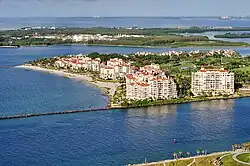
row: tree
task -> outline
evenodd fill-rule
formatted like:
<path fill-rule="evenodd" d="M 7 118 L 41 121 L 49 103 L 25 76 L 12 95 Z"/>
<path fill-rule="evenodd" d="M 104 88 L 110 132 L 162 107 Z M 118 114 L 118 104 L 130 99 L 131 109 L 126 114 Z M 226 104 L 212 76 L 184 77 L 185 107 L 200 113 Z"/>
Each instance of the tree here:
<path fill-rule="evenodd" d="M 178 159 L 178 156 L 176 152 L 174 152 L 173 155 L 174 159 Z"/>
<path fill-rule="evenodd" d="M 180 159 L 182 156 L 182 151 L 180 151 L 178 153 Z"/>
<path fill-rule="evenodd" d="M 200 153 L 200 149 L 197 149 L 196 152 L 198 156 Z"/>

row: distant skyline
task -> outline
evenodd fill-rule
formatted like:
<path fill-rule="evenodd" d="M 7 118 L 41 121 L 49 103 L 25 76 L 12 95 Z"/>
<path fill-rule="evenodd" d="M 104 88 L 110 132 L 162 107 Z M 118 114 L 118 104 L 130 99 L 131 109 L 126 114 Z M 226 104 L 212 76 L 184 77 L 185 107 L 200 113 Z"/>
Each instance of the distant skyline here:
<path fill-rule="evenodd" d="M 250 15 L 249 7 L 250 5 L 250 0 L 179 0 L 0 0 L 0 17 L 92 17 L 96 16 L 105 17 L 122 17 L 126 16 L 131 17 L 145 17 L 168 16 L 237 16 L 243 16 Z"/>

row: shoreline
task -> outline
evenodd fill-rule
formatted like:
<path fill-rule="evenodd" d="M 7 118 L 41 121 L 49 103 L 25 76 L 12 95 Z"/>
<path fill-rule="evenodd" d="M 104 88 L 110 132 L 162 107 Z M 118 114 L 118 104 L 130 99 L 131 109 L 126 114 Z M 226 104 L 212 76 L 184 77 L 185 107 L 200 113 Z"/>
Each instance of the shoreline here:
<path fill-rule="evenodd" d="M 222 152 L 215 152 L 210 154 L 204 155 L 200 155 L 192 156 L 184 158 L 179 158 L 178 161 L 180 161 L 194 159 L 206 157 L 212 156 L 223 155 L 230 153 L 233 153 L 233 151 L 224 151 Z M 175 162 L 178 160 L 174 159 L 168 159 L 166 160 L 158 161 L 146 163 L 134 164 L 129 164 L 126 166 L 141 166 L 152 165 L 163 164 L 161 163 Z"/>
<path fill-rule="evenodd" d="M 64 44 L 60 44 L 42 45 L 29 45 L 11 46 L 0 46 L 0 48 L 14 48 L 31 47 L 46 47 L 59 45 L 60 46 L 68 46 L 79 45 L 92 46 L 109 47 L 120 47 L 137 48 L 187 48 L 185 47 L 193 48 L 197 48 L 202 47 L 207 48 L 212 47 L 212 48 L 229 47 L 235 47 L 246 48 L 250 47 L 250 45 L 220 45 L 222 46 L 214 45 L 200 45 L 202 46 L 196 45 L 191 45 L 175 46 L 176 45 L 168 46 L 161 45 L 157 46 L 152 46 L 134 45 L 121 45 L 103 44 L 97 44 L 79 43 L 66 43 Z M 215 41 L 219 41 L 221 40 L 217 40 Z"/>
<path fill-rule="evenodd" d="M 175 45 L 171 46 L 151 46 L 135 45 L 120 45 L 104 44 L 89 44 L 83 43 L 83 45 L 90 46 L 95 46 L 112 47 L 122 47 L 139 48 L 183 48 L 187 47 L 191 48 L 195 48 L 198 47 L 196 48 L 202 47 L 207 48 L 212 47 L 212 48 L 229 47 L 237 47 L 246 48 L 250 47 L 250 43 L 249 45 L 223 45 L 219 46 L 217 45 L 213 46 L 209 45 L 196 46 L 192 45 L 186 46 L 173 46 Z M 221 40 L 217 40 L 215 41 L 219 41 Z M 81 44 L 80 42 L 79 44 Z"/>
<path fill-rule="evenodd" d="M 90 85 L 101 90 L 102 94 L 108 97 L 108 106 L 110 105 L 110 101 L 113 95 L 115 94 L 117 87 L 121 85 L 120 83 L 103 82 L 99 81 L 94 81 L 89 75 L 85 74 L 86 75 L 79 74 L 75 74 L 67 72 L 68 71 L 58 70 L 48 69 L 36 66 L 22 65 L 19 65 L 14 67 L 15 68 L 20 68 L 30 70 L 38 71 L 51 74 L 55 74 L 55 75 L 63 77 L 73 79 L 71 80 L 79 81 L 84 84 L 86 85 Z"/>
<path fill-rule="evenodd" d="M 79 74 L 69 73 L 68 71 L 62 70 L 49 69 L 37 66 L 27 65 L 19 65 L 14 67 L 15 68 L 22 68 L 28 70 L 32 70 L 39 71 L 51 74 L 55 74 L 55 75 L 71 79 L 82 83 L 86 85 L 89 85 L 100 90 L 102 95 L 107 97 L 107 103 L 104 109 L 121 109 L 138 108 L 157 107 L 155 106 L 170 105 L 180 104 L 191 103 L 208 101 L 219 100 L 226 100 L 235 99 L 246 98 L 250 97 L 250 94 L 240 95 L 228 96 L 226 97 L 222 96 L 214 97 L 194 98 L 183 98 L 168 100 L 163 100 L 162 102 L 156 103 L 150 103 L 143 105 L 133 105 L 135 104 L 127 105 L 117 105 L 113 103 L 112 104 L 112 99 L 115 94 L 118 87 L 121 86 L 121 83 L 108 82 L 95 80 L 92 78 L 90 74 Z"/>
<path fill-rule="evenodd" d="M 105 106 L 107 107 L 101 108 L 91 108 L 83 110 L 69 110 L 54 112 L 35 113 L 31 114 L 24 114 L 5 116 L 0 116 L 0 120 L 5 120 L 18 119 L 22 119 L 27 118 L 44 116 L 55 115 L 71 114 L 78 113 L 90 112 L 103 111 L 110 111 L 120 109 L 118 110 L 123 111 L 127 109 L 132 109 L 147 108 L 152 107 L 161 106 L 163 105 L 139 106 L 125 106 L 113 107 L 109 105 Z M 215 100 L 223 100 L 223 99 L 208 99 L 210 100 L 195 101 L 191 101 L 179 103 L 173 103 L 163 104 L 166 105 L 172 105 L 189 103 L 198 102 L 203 102 Z M 225 99 L 224 100 L 245 98 L 250 97 L 250 96 L 241 96 L 239 97 L 229 98 Z"/>

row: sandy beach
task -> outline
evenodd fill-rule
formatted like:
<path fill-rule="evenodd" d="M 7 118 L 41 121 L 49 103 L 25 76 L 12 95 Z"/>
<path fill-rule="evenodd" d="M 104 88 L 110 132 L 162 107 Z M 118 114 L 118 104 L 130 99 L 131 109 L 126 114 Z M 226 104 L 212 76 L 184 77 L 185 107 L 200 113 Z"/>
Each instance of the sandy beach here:
<path fill-rule="evenodd" d="M 94 85 L 102 90 L 104 89 L 108 89 L 108 96 L 111 97 L 114 95 L 116 90 L 119 85 L 120 87 L 120 83 L 103 82 L 99 81 L 93 81 L 93 80 L 90 76 L 86 75 L 75 74 L 69 73 L 65 71 L 61 70 L 57 70 L 47 69 L 35 66 L 21 65 L 15 67 L 17 68 L 21 68 L 33 70 L 44 72 L 57 75 L 60 76 L 66 77 L 77 80 L 78 81 L 87 81 L 85 82 Z"/>

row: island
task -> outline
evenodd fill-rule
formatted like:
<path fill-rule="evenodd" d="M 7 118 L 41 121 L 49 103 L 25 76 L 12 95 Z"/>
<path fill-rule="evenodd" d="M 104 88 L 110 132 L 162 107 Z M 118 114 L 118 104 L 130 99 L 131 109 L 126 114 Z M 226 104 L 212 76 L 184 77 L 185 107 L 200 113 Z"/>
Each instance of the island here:
<path fill-rule="evenodd" d="M 107 54 L 94 52 L 89 54 L 67 55 L 40 59 L 28 62 L 20 67 L 35 70 L 40 70 L 61 75 L 70 78 L 77 79 L 94 85 L 101 88 L 110 99 L 109 108 L 118 108 L 141 107 L 192 102 L 247 97 L 250 95 L 249 82 L 250 84 L 250 57 L 243 57 L 233 50 L 214 50 L 207 52 L 203 52 L 198 50 L 194 50 L 189 52 L 173 51 L 159 53 L 145 52 L 139 52 L 128 54 L 115 54 L 117 53 Z"/>
<path fill-rule="evenodd" d="M 62 28 L 52 27 L 24 27 L 24 28 L 13 30 L 8 30 L 0 31 L 0 47 L 12 46 L 16 47 L 25 46 L 35 46 L 40 45 L 45 46 L 59 44 L 69 45 L 72 44 L 100 45 L 130 46 L 143 47 L 192 47 L 223 46 L 237 46 L 248 47 L 250 43 L 240 42 L 235 42 L 215 40 L 211 40 L 206 36 L 202 36 L 186 35 L 186 33 L 199 33 L 213 31 L 245 31 L 250 30 L 250 28 L 246 27 L 241 27 L 236 28 L 228 27 L 223 28 L 209 27 L 193 27 L 185 28 L 187 27 L 169 28 L 140 28 L 136 27 L 124 28 L 117 27 L 111 28 L 100 27 L 88 28 L 72 28 L 66 27 Z"/>
<path fill-rule="evenodd" d="M 250 38 L 250 33 L 226 33 L 224 34 L 216 35 L 213 37 L 218 38 L 230 38 L 228 39 L 232 38 L 230 39 L 239 38 Z"/>

